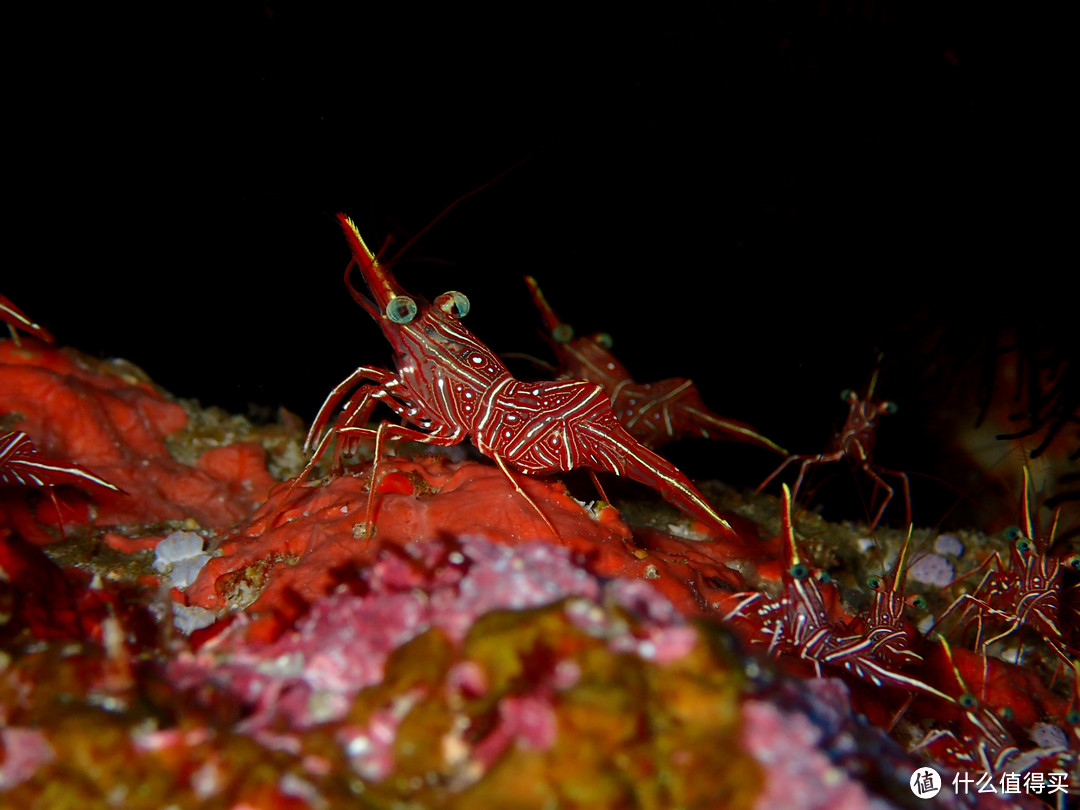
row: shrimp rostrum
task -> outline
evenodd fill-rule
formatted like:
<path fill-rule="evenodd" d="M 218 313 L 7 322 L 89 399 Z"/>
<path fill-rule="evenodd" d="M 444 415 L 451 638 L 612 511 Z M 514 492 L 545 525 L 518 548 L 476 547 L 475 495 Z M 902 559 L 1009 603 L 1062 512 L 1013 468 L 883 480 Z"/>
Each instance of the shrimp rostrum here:
<path fill-rule="evenodd" d="M 345 282 L 352 296 L 378 324 L 395 352 L 397 371 L 361 365 L 330 393 L 320 410 L 307 437 L 306 448 L 315 452 L 309 467 L 323 454 L 331 437 L 338 436 L 335 463 L 342 446 L 354 445 L 361 437 L 375 438 L 375 465 L 386 441 L 405 440 L 440 446 L 455 445 L 469 438 L 482 454 L 494 460 L 513 483 L 512 469 L 527 475 L 565 472 L 582 467 L 595 472 L 610 472 L 650 486 L 677 507 L 712 529 L 725 533 L 733 531 L 680 470 L 633 438 L 617 420 L 606 392 L 597 384 L 581 380 L 525 382 L 513 378 L 500 359 L 461 323 L 470 305 L 463 293 L 450 291 L 430 302 L 407 293 L 368 248 L 350 218 L 338 215 L 354 257 L 345 274 Z M 383 402 L 402 418 L 402 424 L 380 423 L 376 429 L 366 425 L 376 403 Z M 354 264 L 359 268 L 370 291 L 370 298 L 354 288 L 349 277 Z M 550 521 L 515 481 L 515 490 L 528 501 L 557 535 Z M 329 430 L 331 418 L 348 393 L 353 392 Z M 372 507 L 369 495 L 367 522 L 370 527 Z"/>

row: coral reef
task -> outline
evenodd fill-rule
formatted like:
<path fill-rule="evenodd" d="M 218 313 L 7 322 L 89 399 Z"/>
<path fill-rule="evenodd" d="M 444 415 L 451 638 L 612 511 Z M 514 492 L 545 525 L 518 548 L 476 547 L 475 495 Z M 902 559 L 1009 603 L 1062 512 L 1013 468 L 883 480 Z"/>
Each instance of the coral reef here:
<path fill-rule="evenodd" d="M 985 708 L 1025 756 L 1025 772 L 1076 774 L 1076 706 L 1067 672 L 1021 630 L 1012 641 L 1015 664 L 962 647 L 971 630 L 960 623 L 953 649 L 918 638 L 923 658 L 903 671 L 957 701 L 876 686 L 831 663 L 817 678 L 811 660 L 773 659 L 736 625 L 721 620 L 750 592 L 779 596 L 789 581 L 775 498 L 743 495 L 713 482 L 702 487 L 734 530 L 730 539 L 703 541 L 700 526 L 661 503 L 582 503 L 556 478 L 509 477 L 489 463 L 431 453 L 405 443 L 373 473 L 370 458 L 336 473 L 299 481 L 301 432 L 294 418 L 261 427 L 169 396 L 130 364 L 102 362 L 28 338 L 0 342 L 0 429 L 25 431 L 42 451 L 85 467 L 120 490 L 10 486 L 0 490 L 0 806 L 27 808 L 165 807 L 278 808 L 386 807 L 751 808 L 881 808 L 914 805 L 908 778 L 933 755 L 946 782 L 991 741 L 977 736 Z M 873 537 L 797 512 L 798 534 L 813 539 L 813 560 L 828 573 L 830 624 L 837 634 L 861 632 L 872 596 L 862 583 L 893 566 L 905 534 L 880 528 Z M 937 616 L 966 584 L 951 581 L 994 541 L 977 533 L 952 533 L 916 562 L 906 589 Z M 1052 795 L 956 795 L 948 785 L 928 807 L 1055 806 Z M 929 551 L 935 535 L 917 531 L 912 543 Z M 979 708 L 960 702 L 961 693 L 979 696 Z"/>

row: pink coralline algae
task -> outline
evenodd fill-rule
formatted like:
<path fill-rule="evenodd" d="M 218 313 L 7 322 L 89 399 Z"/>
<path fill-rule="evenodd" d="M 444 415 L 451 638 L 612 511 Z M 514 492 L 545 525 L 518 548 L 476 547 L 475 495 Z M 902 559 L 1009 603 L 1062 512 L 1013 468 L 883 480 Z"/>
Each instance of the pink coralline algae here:
<path fill-rule="evenodd" d="M 805 715 L 784 712 L 767 701 L 749 700 L 743 706 L 744 742 L 762 766 L 766 776 L 763 792 L 759 795 L 756 806 L 762 810 L 782 806 L 791 810 L 889 810 L 894 806 L 882 800 L 870 797 L 864 787 L 835 766 L 818 748 L 822 740 L 822 733 Z"/>
<path fill-rule="evenodd" d="M 641 789 L 636 780 L 655 781 L 658 756 L 675 734 L 679 761 L 663 766 L 664 773 L 689 775 L 701 752 L 689 740 L 710 732 L 716 743 L 731 733 L 740 674 L 707 648 L 699 631 L 646 582 L 600 581 L 567 549 L 539 540 L 504 546 L 478 536 L 383 547 L 352 581 L 315 600 L 294 626 L 267 640 L 258 623 L 242 618 L 165 667 L 168 680 L 206 706 L 236 706 L 240 728 L 270 749 L 310 758 L 311 735 L 329 733 L 336 753 L 356 776 L 395 795 L 421 796 L 427 781 L 413 782 L 406 776 L 420 768 L 430 782 L 462 795 L 519 790 L 503 782 L 514 772 L 533 773 L 529 790 L 570 807 L 620 807 Z M 717 770 L 693 788 L 679 776 L 660 794 L 731 796 L 731 807 L 744 807 L 756 788 L 745 765 L 730 772 Z M 691 714 L 680 721 L 632 719 L 640 712 Z M 676 686 L 686 677 L 698 684 L 694 689 Z M 725 758 L 741 761 L 743 754 L 728 749 Z M 680 736 L 696 724 L 703 724 L 686 740 Z M 597 798 L 570 801 L 579 791 Z M 599 767 L 598 778 L 577 771 Z M 559 772 L 562 788 L 547 784 Z M 659 667 L 672 668 L 668 685 Z M 521 806 L 544 806 L 542 797 Z"/>
<path fill-rule="evenodd" d="M 915 794 L 910 788 L 911 775 L 927 764 L 916 760 L 882 732 L 853 717 L 848 687 L 838 679 L 814 678 L 799 682 L 784 682 L 742 702 L 742 743 L 760 765 L 765 778 L 755 806 L 758 810 L 783 806 L 787 810 L 888 810 L 899 806 L 910 807 Z M 1006 799 L 992 793 L 957 793 L 948 783 L 935 797 L 914 799 L 922 806 L 952 810 L 1036 810 L 1044 805 L 1028 795 Z M 951 772 L 938 766 L 944 783 L 951 779 Z"/>
<path fill-rule="evenodd" d="M 45 735 L 37 729 L 5 727 L 0 729 L 0 750 L 4 755 L 0 768 L 0 791 L 4 791 L 17 785 L 29 778 L 42 767 L 55 760 L 55 753 L 49 744 Z"/>
<path fill-rule="evenodd" d="M 569 551 L 540 541 L 509 547 L 475 537 L 465 537 L 455 543 L 419 542 L 402 549 L 386 549 L 352 584 L 316 600 L 294 628 L 269 643 L 248 638 L 248 622 L 239 620 L 191 655 L 182 656 L 169 667 L 171 675 L 181 687 L 214 682 L 236 692 L 236 697 L 253 707 L 244 727 L 254 730 L 269 727 L 275 718 L 286 715 L 290 727 L 301 728 L 341 717 L 358 691 L 381 681 L 387 656 L 430 627 L 440 628 L 450 640 L 460 643 L 479 617 L 494 610 L 526 610 L 571 597 L 582 598 L 567 604 L 568 615 L 591 634 L 609 638 L 613 650 L 633 652 L 655 660 L 686 654 L 696 641 L 696 632 L 656 592 L 635 587 L 635 583 L 612 582 L 605 590 L 586 570 L 573 562 Z M 602 594 L 643 619 L 634 635 L 612 626 L 610 615 L 596 603 Z"/>

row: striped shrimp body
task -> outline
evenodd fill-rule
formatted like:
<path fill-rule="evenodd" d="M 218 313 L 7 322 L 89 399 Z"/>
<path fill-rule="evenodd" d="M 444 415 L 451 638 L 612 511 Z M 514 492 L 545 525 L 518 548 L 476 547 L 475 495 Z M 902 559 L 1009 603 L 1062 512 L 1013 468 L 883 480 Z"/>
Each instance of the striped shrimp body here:
<path fill-rule="evenodd" d="M 822 676 L 826 669 L 840 669 L 860 680 L 878 687 L 886 687 L 927 694 L 952 702 L 952 698 L 934 687 L 901 671 L 903 665 L 921 658 L 906 648 L 905 635 L 899 628 L 902 618 L 903 599 L 901 595 L 899 606 L 891 599 L 892 592 L 881 592 L 864 632 L 853 632 L 832 619 L 822 584 L 801 557 L 796 544 L 791 518 L 791 491 L 783 484 L 782 509 L 782 531 L 787 567 L 783 574 L 783 587 L 779 596 L 773 599 L 760 592 L 746 594 L 725 617 L 725 621 L 735 621 L 749 626 L 751 644 L 766 644 L 769 654 L 803 659 L 812 665 L 817 676 Z M 894 575 L 895 583 L 903 566 L 900 562 Z"/>
<path fill-rule="evenodd" d="M 514 379 L 498 357 L 460 322 L 469 309 L 468 299 L 459 292 L 444 293 L 430 303 L 405 292 L 365 244 L 351 219 L 338 215 L 355 260 L 371 292 L 371 299 L 354 288 L 349 280 L 350 263 L 345 280 L 352 297 L 375 319 L 395 352 L 396 372 L 362 365 L 329 394 L 313 424 L 305 446 L 315 452 L 306 474 L 334 436 L 340 439 L 336 453 L 363 437 L 375 437 L 377 462 L 384 442 L 406 440 L 441 446 L 455 445 L 470 437 L 478 450 L 494 460 L 511 480 L 510 467 L 527 475 L 563 472 L 578 468 L 621 475 L 656 489 L 665 499 L 712 529 L 729 536 L 734 533 L 681 471 L 633 438 L 617 420 L 605 391 L 597 384 L 581 380 L 524 382 Z M 384 402 L 402 418 L 403 424 L 380 423 L 378 429 L 364 427 L 377 402 Z M 554 526 L 515 482 L 514 486 L 557 535 Z M 332 429 L 329 422 L 348 393 L 353 395 L 343 406 Z M 371 525 L 372 505 L 369 495 L 367 526 Z"/>

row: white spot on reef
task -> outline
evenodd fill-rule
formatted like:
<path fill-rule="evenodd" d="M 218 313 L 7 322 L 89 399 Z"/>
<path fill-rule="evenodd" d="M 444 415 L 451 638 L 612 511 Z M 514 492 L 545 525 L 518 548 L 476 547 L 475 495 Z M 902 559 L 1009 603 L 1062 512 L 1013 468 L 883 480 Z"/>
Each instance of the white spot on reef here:
<path fill-rule="evenodd" d="M 1041 748 L 1047 749 L 1060 748 L 1068 748 L 1068 738 L 1060 726 L 1040 722 L 1033 725 L 1030 731 L 1032 740 Z"/>
<path fill-rule="evenodd" d="M 209 626 L 217 620 L 217 612 L 197 606 L 186 606 L 174 604 L 172 608 L 174 625 L 178 631 L 185 635 L 189 635 L 196 630 Z"/>
<path fill-rule="evenodd" d="M 955 578 L 955 568 L 946 558 L 938 554 L 927 554 L 916 561 L 909 570 L 909 576 L 915 581 L 931 585 L 944 586 L 949 584 Z"/>
<path fill-rule="evenodd" d="M 189 558 L 202 552 L 204 539 L 195 532 L 177 531 L 172 533 L 158 543 L 155 549 L 155 561 L 154 566 L 156 570 L 163 571 L 168 564 Z"/>
<path fill-rule="evenodd" d="M 871 538 L 860 538 L 855 541 L 856 545 L 860 552 L 865 553 L 876 545 L 876 541 Z"/>
<path fill-rule="evenodd" d="M 939 554 L 949 554 L 958 557 L 963 556 L 965 549 L 964 543 L 956 536 L 951 534 L 942 534 L 937 537 L 934 548 Z"/>
<path fill-rule="evenodd" d="M 209 554 L 203 553 L 203 537 L 193 532 L 177 531 L 169 535 L 156 545 L 154 568 L 162 574 L 170 586 L 182 589 L 194 582 L 202 569 L 211 558 Z"/>

